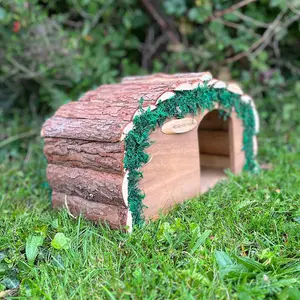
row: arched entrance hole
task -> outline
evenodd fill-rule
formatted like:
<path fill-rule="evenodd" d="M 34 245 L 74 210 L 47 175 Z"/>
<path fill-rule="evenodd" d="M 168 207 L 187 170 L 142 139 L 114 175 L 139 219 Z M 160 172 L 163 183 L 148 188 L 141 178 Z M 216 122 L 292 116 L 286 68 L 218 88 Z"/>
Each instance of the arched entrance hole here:
<path fill-rule="evenodd" d="M 201 192 L 204 192 L 215 185 L 218 181 L 226 177 L 224 170 L 231 167 L 230 160 L 231 162 L 230 153 L 230 143 L 231 139 L 230 134 L 230 117 L 224 118 L 220 112 L 220 110 L 213 110 L 205 115 L 201 121 L 198 128 L 199 155 L 200 155 Z"/>

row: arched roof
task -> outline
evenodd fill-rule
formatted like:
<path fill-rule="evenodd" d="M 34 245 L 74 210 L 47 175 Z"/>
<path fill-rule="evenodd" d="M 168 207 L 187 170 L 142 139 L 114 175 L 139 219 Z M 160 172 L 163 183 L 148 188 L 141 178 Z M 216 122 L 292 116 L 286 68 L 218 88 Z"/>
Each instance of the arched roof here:
<path fill-rule="evenodd" d="M 242 89 L 235 83 L 228 83 L 212 78 L 211 74 L 207 72 L 200 73 L 186 73 L 169 75 L 165 74 L 158 74 L 124 78 L 121 83 L 103 85 L 85 94 L 77 102 L 69 102 L 58 109 L 54 116 L 46 121 L 42 129 L 41 135 L 48 139 L 57 138 L 80 141 L 94 142 L 101 145 L 101 149 L 111 149 L 110 145 L 118 145 L 118 151 L 122 150 L 123 154 L 118 155 L 115 162 L 110 164 L 118 183 L 123 180 L 122 189 L 122 200 L 129 209 L 127 224 L 140 224 L 143 220 L 142 210 L 143 206 L 143 195 L 138 186 L 138 182 L 141 175 L 140 167 L 148 161 L 147 154 L 143 151 L 150 145 L 149 136 L 155 127 L 171 117 L 184 117 L 185 114 L 196 113 L 198 109 L 213 109 L 216 102 L 228 110 L 235 110 L 239 118 L 243 119 L 244 133 L 244 148 L 246 160 L 246 169 L 255 171 L 257 167 L 255 159 L 256 152 L 255 137 L 259 129 L 259 121 L 254 102 L 251 97 L 243 93 Z M 108 180 L 106 176 L 103 182 Z"/>
<path fill-rule="evenodd" d="M 209 86 L 216 89 L 221 89 L 225 88 L 231 92 L 240 95 L 242 101 L 249 102 L 253 107 L 256 118 L 256 131 L 258 131 L 258 120 L 255 108 L 254 103 L 250 97 L 244 94 L 240 87 L 234 83 L 227 84 L 216 79 L 213 79 L 211 74 L 207 72 L 200 73 L 185 73 L 169 75 L 160 73 L 146 76 L 127 77 L 123 79 L 121 83 L 103 85 L 94 90 L 90 91 L 85 94 L 77 101 L 68 103 L 59 108 L 53 117 L 48 120 L 43 127 L 42 136 L 47 137 L 75 138 L 85 140 L 107 142 L 116 142 L 124 138 L 123 129 L 125 134 L 131 127 L 130 123 L 137 112 L 140 99 L 143 98 L 143 106 L 152 108 L 153 110 L 159 101 L 163 101 L 174 95 L 176 91 L 191 90 L 206 83 Z M 88 132 L 85 128 L 89 128 Z"/>

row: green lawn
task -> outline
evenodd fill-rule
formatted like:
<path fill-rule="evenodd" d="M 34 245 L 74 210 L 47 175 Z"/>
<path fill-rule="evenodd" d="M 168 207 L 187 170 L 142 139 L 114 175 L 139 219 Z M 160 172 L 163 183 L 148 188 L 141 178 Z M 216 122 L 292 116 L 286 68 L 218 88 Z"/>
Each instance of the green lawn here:
<path fill-rule="evenodd" d="M 4 141 L 1 145 L 0 213 L 0 295 L 13 294 L 17 297 L 56 299 L 170 299 L 291 299 L 300 299 L 300 158 L 299 127 L 286 126 L 285 132 L 276 131 L 275 126 L 263 131 L 259 138 L 260 146 L 259 161 L 272 163 L 272 170 L 264 170 L 258 175 L 244 174 L 238 177 L 231 175 L 228 181 L 219 184 L 207 194 L 189 201 L 177 207 L 167 215 L 141 229 L 137 229 L 130 235 L 92 224 L 80 218 L 74 219 L 65 211 L 58 212 L 51 209 L 49 189 L 46 183 L 45 171 L 46 163 L 42 153 L 42 142 L 38 136 L 39 129 L 36 136 L 22 138 L 19 134 L 41 126 L 27 121 L 16 115 L 13 119 L 5 122 L 6 126 L 0 133 Z M 66 238 L 63 242 L 52 241 L 57 233 L 63 233 Z"/>

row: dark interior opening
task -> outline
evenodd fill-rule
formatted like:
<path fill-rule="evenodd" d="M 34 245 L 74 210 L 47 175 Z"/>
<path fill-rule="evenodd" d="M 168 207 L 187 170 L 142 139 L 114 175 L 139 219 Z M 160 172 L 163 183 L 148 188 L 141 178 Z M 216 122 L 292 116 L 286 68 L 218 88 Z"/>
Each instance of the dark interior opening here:
<path fill-rule="evenodd" d="M 201 191 L 204 192 L 216 184 L 220 180 L 226 177 L 224 169 L 230 168 L 230 148 L 229 125 L 229 117 L 224 118 L 219 110 L 213 110 L 205 115 L 201 121 L 198 128 L 199 156 L 200 154 L 201 183 Z"/>

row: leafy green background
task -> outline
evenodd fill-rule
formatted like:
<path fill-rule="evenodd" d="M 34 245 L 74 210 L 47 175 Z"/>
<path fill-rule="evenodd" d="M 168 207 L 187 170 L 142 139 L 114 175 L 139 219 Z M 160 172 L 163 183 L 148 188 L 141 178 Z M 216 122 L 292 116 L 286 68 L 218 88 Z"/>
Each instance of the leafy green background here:
<path fill-rule="evenodd" d="M 238 1 L 226 0 L 176 0 L 152 1 L 155 12 L 160 16 L 158 22 L 141 1 L 133 0 L 116 1 L 110 0 L 71 0 L 49 1 L 2 0 L 0 9 L 1 37 L 0 95 L 1 107 L 10 111 L 15 107 L 29 110 L 33 113 L 45 115 L 69 100 L 77 100 L 82 93 L 101 84 L 114 82 L 123 76 L 153 72 L 163 72 L 198 71 L 209 70 L 216 76 L 227 79 L 231 78 L 240 81 L 247 92 L 255 98 L 261 112 L 262 118 L 274 122 L 274 112 L 285 118 L 291 118 L 296 104 L 285 105 L 287 99 L 298 97 L 300 90 L 300 54 L 299 23 L 300 5 L 298 0 L 259 0 L 214 20 L 207 21 L 214 13 L 230 7 Z M 241 52 L 248 54 L 235 62 L 229 61 Z M 20 27 L 18 32 L 13 31 L 15 22 L 19 22 Z M 165 23 L 165 28 L 158 24 Z"/>
<path fill-rule="evenodd" d="M 239 2 L 231 0 L 176 0 L 152 1 L 148 1 L 126 0 L 119 1 L 107 0 L 0 0 L 0 263 L 0 297 L 15 297 L 57 299 L 138 299 L 142 298 L 159 299 L 299 299 L 300 279 L 300 188 L 300 121 L 300 43 L 299 34 L 300 4 L 298 0 L 258 0 L 217 18 L 215 14 Z M 168 214 L 129 235 L 96 225 L 80 218 L 74 219 L 65 211 L 58 212 L 51 209 L 49 190 L 45 176 L 46 161 L 42 153 L 43 145 L 39 133 L 42 122 L 64 103 L 78 99 L 81 94 L 103 83 L 117 82 L 120 77 L 155 72 L 194 72 L 208 70 L 217 77 L 227 80 L 236 79 L 255 100 L 260 116 L 262 127 L 259 137 L 259 162 L 271 169 L 256 176 L 245 173 L 235 177 L 229 173 L 229 181 L 218 184 L 211 192 L 181 204 Z"/>

